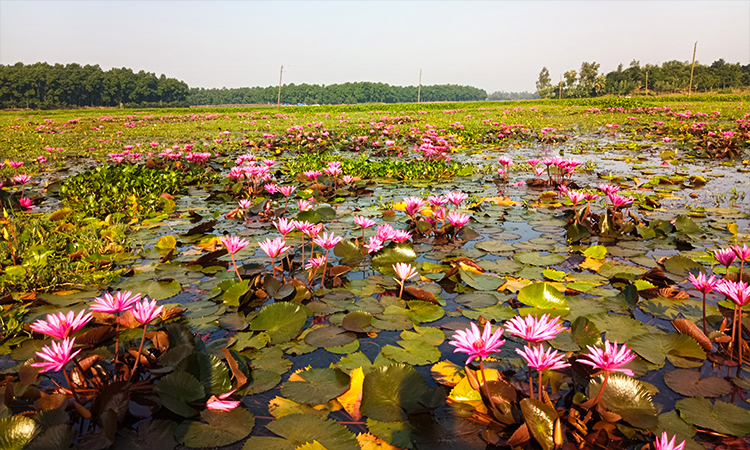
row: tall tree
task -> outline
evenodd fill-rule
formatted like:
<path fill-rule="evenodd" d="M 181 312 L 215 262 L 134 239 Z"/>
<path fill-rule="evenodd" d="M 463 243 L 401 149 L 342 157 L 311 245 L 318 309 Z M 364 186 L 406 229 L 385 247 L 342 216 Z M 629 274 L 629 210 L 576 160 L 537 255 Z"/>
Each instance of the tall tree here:
<path fill-rule="evenodd" d="M 550 74 L 547 68 L 543 67 L 539 74 L 539 77 L 536 83 L 537 93 L 542 98 L 548 98 L 553 95 L 553 91 L 552 87 Z"/>

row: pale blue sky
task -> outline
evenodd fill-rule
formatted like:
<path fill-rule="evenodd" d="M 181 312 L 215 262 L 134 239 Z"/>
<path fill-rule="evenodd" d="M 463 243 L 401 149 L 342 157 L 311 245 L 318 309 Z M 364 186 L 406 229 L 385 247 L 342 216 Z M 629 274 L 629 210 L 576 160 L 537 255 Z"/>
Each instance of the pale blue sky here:
<path fill-rule="evenodd" d="M 416 85 L 421 67 L 423 84 L 466 84 L 492 91 L 532 90 L 542 66 L 547 66 L 555 82 L 565 70 L 579 69 L 582 61 L 597 61 L 603 73 L 635 59 L 656 65 L 669 60 L 690 61 L 694 41 L 698 41 L 698 61 L 708 64 L 719 58 L 743 64 L 750 62 L 750 1 L 700 2 L 678 1 L 497 1 L 409 2 L 383 1 L 291 2 L 271 1 L 22 1 L 0 0 L 0 65 L 32 62 L 98 64 L 103 68 L 128 67 L 182 79 L 192 87 L 231 87 L 277 85 L 280 65 L 284 65 L 284 83 L 330 84 L 351 81 L 370 81 L 401 85 Z"/>

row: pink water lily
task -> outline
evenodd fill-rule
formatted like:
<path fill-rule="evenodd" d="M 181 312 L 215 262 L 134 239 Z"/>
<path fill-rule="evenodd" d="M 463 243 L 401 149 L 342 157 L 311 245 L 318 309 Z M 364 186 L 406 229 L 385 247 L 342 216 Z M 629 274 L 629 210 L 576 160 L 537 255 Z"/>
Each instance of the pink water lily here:
<path fill-rule="evenodd" d="M 586 345 L 590 353 L 582 355 L 578 358 L 578 362 L 584 364 L 589 365 L 596 369 L 605 370 L 605 377 L 603 383 L 597 396 L 593 403 L 594 404 L 598 403 L 604 391 L 611 372 L 619 372 L 630 376 L 634 375 L 633 371 L 622 367 L 635 359 L 636 355 L 624 343 L 619 349 L 616 341 L 612 345 L 609 341 L 605 341 L 605 348 L 603 349 Z"/>
<path fill-rule="evenodd" d="M 384 242 L 375 236 L 371 236 L 367 244 L 364 244 L 364 248 L 368 251 L 368 254 L 377 252 L 381 250 L 384 246 Z"/>
<path fill-rule="evenodd" d="M 94 299 L 94 305 L 91 305 L 90 310 L 92 311 L 115 314 L 130 310 L 134 304 L 140 300 L 141 294 L 132 293 L 131 291 L 117 291 L 114 296 L 110 293 L 106 292 L 103 297 L 98 297 Z"/>
<path fill-rule="evenodd" d="M 537 382 L 539 400 L 542 401 L 542 393 L 543 389 L 542 380 L 542 373 L 546 370 L 556 370 L 568 367 L 571 365 L 563 360 L 566 358 L 564 353 L 558 355 L 558 351 L 554 350 L 550 347 L 545 351 L 542 346 L 536 346 L 532 347 L 524 346 L 523 350 L 517 348 L 515 350 L 526 362 L 529 367 L 537 370 L 538 374 L 538 384 Z M 533 398 L 533 391 L 530 385 L 530 393 Z"/>
<path fill-rule="evenodd" d="M 226 248 L 229 253 L 233 255 L 244 248 L 250 243 L 246 240 L 237 236 L 223 236 L 218 239 L 221 244 Z"/>
<path fill-rule="evenodd" d="M 481 334 L 477 325 L 472 322 L 471 328 L 463 330 L 459 330 L 455 332 L 452 339 L 449 344 L 456 347 L 454 353 L 460 352 L 469 354 L 466 364 L 479 357 L 480 361 L 487 358 L 491 354 L 499 351 L 500 347 L 506 342 L 501 338 L 504 331 L 502 327 L 497 327 L 496 331 L 492 333 L 492 324 L 488 322 L 485 324 L 483 332 Z"/>
<path fill-rule="evenodd" d="M 74 312 L 70 310 L 66 315 L 59 311 L 57 315 L 48 313 L 46 321 L 40 319 L 30 326 L 32 330 L 52 337 L 58 339 L 65 339 L 79 330 L 91 320 L 92 314 L 83 310 L 76 316 Z"/>
<path fill-rule="evenodd" d="M 736 260 L 737 256 L 734 251 L 730 248 L 724 248 L 714 251 L 714 255 L 718 262 L 728 268 Z"/>
<path fill-rule="evenodd" d="M 549 314 L 545 314 L 540 317 L 530 315 L 522 316 L 518 315 L 507 321 L 504 325 L 507 332 L 514 336 L 520 337 L 531 343 L 537 343 L 553 339 L 561 332 L 568 329 L 562 325 L 561 317 L 557 316 L 550 318 Z"/>
<path fill-rule="evenodd" d="M 64 368 L 64 366 L 74 358 L 81 350 L 72 351 L 75 342 L 75 338 L 66 338 L 60 342 L 56 341 L 52 341 L 50 346 L 44 346 L 40 352 L 36 352 L 37 356 L 45 360 L 47 362 L 38 362 L 30 364 L 34 367 L 40 367 L 42 372 L 52 370 L 57 372 Z"/>
<path fill-rule="evenodd" d="M 455 208 L 458 208 L 459 205 L 468 198 L 468 194 L 460 191 L 455 191 L 447 194 L 446 193 L 446 197 L 450 203 L 454 204 Z"/>
<path fill-rule="evenodd" d="M 655 450 L 684 450 L 686 442 L 684 440 L 678 445 L 676 445 L 676 435 L 672 436 L 672 440 L 668 440 L 667 432 L 663 432 L 660 439 L 658 436 L 655 442 L 654 441 Z"/>
<path fill-rule="evenodd" d="M 691 273 L 689 273 L 687 278 L 693 285 L 697 289 L 703 294 L 703 329 L 704 333 L 707 333 L 706 311 L 706 295 L 716 289 L 721 282 L 721 280 L 715 279 L 715 275 L 712 275 L 708 278 L 700 271 L 697 278 Z"/>
<path fill-rule="evenodd" d="M 285 236 L 292 232 L 297 228 L 294 220 L 290 220 L 283 217 L 280 217 L 278 220 L 273 222 L 274 227 L 284 236 Z"/>
<path fill-rule="evenodd" d="M 406 214 L 413 218 L 414 215 L 419 212 L 419 210 L 426 204 L 423 198 L 410 196 L 408 197 L 404 197 L 403 199 L 406 204 L 405 210 Z"/>
<path fill-rule="evenodd" d="M 164 308 L 163 306 L 157 306 L 155 300 L 149 300 L 148 298 L 144 298 L 141 302 L 134 305 L 131 311 L 133 315 L 140 323 L 145 325 L 148 324 L 161 314 Z"/>
<path fill-rule="evenodd" d="M 207 401 L 206 404 L 207 409 L 216 412 L 228 412 L 232 410 L 238 406 L 242 402 L 231 400 L 225 400 L 229 397 L 236 391 L 236 389 L 229 392 L 222 394 L 217 397 L 212 395 Z"/>

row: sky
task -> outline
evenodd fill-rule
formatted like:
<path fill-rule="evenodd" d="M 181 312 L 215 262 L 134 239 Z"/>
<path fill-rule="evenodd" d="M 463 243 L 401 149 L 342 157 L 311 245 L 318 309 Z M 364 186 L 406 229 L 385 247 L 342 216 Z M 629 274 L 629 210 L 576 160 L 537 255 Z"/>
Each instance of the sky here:
<path fill-rule="evenodd" d="M 621 62 L 627 68 L 632 60 L 657 65 L 669 60 L 691 61 L 694 43 L 698 41 L 696 61 L 707 65 L 722 57 L 727 63 L 750 63 L 750 1 L 443 1 L 213 1 L 68 1 L 0 0 L 0 64 L 61 63 L 98 64 L 101 68 L 126 67 L 184 80 L 189 86 L 210 88 L 278 85 L 280 66 L 284 66 L 283 83 L 329 84 L 361 81 L 382 82 L 394 85 L 417 85 L 421 68 L 423 84 L 468 84 L 488 91 L 533 91 L 542 67 L 548 67 L 554 84 L 566 70 L 579 70 L 582 62 L 598 62 L 602 74 L 616 69 Z"/>

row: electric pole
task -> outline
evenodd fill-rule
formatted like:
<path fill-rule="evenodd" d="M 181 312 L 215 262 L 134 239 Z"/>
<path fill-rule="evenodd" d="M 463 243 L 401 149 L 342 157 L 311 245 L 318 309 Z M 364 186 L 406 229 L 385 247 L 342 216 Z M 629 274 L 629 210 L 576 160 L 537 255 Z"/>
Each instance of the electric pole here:
<path fill-rule="evenodd" d="M 280 108 L 280 98 L 282 82 L 283 68 L 283 64 L 281 67 L 280 74 L 279 85 L 277 101 L 277 108 Z"/>
<path fill-rule="evenodd" d="M 422 73 L 422 69 L 420 69 L 419 81 L 418 92 L 418 96 L 417 103 L 421 103 L 421 83 Z"/>
<path fill-rule="evenodd" d="M 696 40 L 694 47 L 693 57 L 692 62 L 690 79 L 689 86 L 688 97 L 690 97 L 691 93 L 692 84 L 693 78 L 693 73 L 694 69 L 696 52 L 697 48 L 697 42 Z"/>
<path fill-rule="evenodd" d="M 645 88 L 647 94 L 648 88 L 648 71 L 646 71 L 645 82 Z"/>

